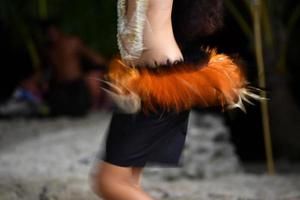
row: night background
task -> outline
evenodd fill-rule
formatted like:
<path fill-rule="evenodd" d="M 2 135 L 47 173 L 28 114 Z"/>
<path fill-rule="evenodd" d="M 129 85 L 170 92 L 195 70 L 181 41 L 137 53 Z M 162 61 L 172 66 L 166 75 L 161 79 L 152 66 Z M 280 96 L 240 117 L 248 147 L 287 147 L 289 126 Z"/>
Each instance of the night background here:
<path fill-rule="evenodd" d="M 0 199 L 36 199 L 35 194 L 41 199 L 50 199 L 56 195 L 56 199 L 74 199 L 75 195 L 71 197 L 56 191 L 58 187 L 62 187 L 68 179 L 62 174 L 58 176 L 65 178 L 56 185 L 46 178 L 38 179 L 38 184 L 51 188 L 40 193 L 36 186 L 15 189 L 15 184 L 26 185 L 27 177 L 10 175 L 9 166 L 22 161 L 10 162 L 9 155 L 14 159 L 18 159 L 14 152 L 21 143 L 32 140 L 37 144 L 45 129 L 45 135 L 57 135 L 59 131 L 72 129 L 95 131 L 93 137 L 86 136 L 86 144 L 77 148 L 85 152 L 85 146 L 91 151 L 97 151 L 100 144 L 100 131 L 104 133 L 112 110 L 114 106 L 100 88 L 100 82 L 95 79 L 104 75 L 110 59 L 118 53 L 116 34 L 116 2 L 105 0 L 30 0 L 25 2 L 21 0 L 0 0 L 0 7 L 0 79 L 1 83 L 0 104 L 0 177 L 5 181 L 0 181 Z M 250 199 L 265 199 L 262 191 L 273 191 L 284 199 L 286 195 L 294 199 L 300 199 L 300 83 L 298 82 L 300 74 L 299 62 L 300 26 L 300 3 L 296 1 L 263 0 L 260 5 L 261 13 L 260 23 L 266 83 L 265 91 L 268 98 L 268 113 L 276 172 L 282 179 L 267 177 L 267 172 L 261 106 L 257 101 L 254 106 L 246 103 L 247 114 L 237 109 L 222 113 L 209 110 L 196 111 L 199 121 L 197 127 L 206 130 L 207 126 L 215 127 L 214 122 L 221 121 L 233 150 L 239 166 L 228 173 L 235 174 L 246 173 L 246 178 L 237 178 L 247 185 L 249 192 L 260 196 L 250 195 Z M 204 46 L 217 47 L 219 52 L 228 54 L 237 59 L 246 72 L 249 82 L 254 86 L 259 87 L 256 54 L 257 41 L 254 34 L 254 24 L 253 15 L 254 11 L 253 0 L 225 0 L 224 27 L 212 36 L 198 39 Z M 65 48 L 71 52 L 76 51 L 77 61 L 68 61 L 80 67 L 80 72 L 70 71 L 75 76 L 80 76 L 82 80 L 88 80 L 88 86 L 82 85 L 82 81 L 75 81 L 68 85 L 56 84 L 53 77 L 67 79 L 64 73 L 70 69 L 59 71 L 54 65 L 63 65 L 58 54 Z M 221 177 L 224 183 L 232 179 L 222 176 L 227 173 L 225 167 L 223 172 L 219 171 L 208 176 L 206 169 L 192 175 L 184 172 L 179 176 L 191 178 L 191 183 L 199 178 L 203 188 L 205 184 L 203 178 Z M 55 27 L 64 37 L 63 44 L 56 45 L 49 35 L 49 27 Z M 83 153 L 73 154 L 84 157 L 80 161 L 84 168 L 80 177 L 84 177 L 93 160 L 92 156 L 85 158 Z M 264 190 L 255 185 L 249 174 L 262 174 L 263 178 L 258 178 L 262 183 L 272 185 Z M 177 199 L 170 194 L 165 197 L 146 181 L 146 187 L 162 199 Z M 221 199 L 227 188 L 214 182 L 221 191 L 210 199 Z M 271 186 L 276 183 L 285 184 L 292 187 L 285 190 L 286 194 Z M 34 184 L 34 173 L 28 167 L 28 182 Z M 232 194 L 243 197 L 243 193 L 231 188 Z M 78 193 L 77 199 L 91 198 L 86 194 Z M 25 192 L 24 198 L 9 195 Z M 177 176 L 166 173 L 167 181 Z M 67 95 L 63 92 L 68 88 L 74 92 Z M 71 188 L 66 188 L 67 194 L 72 194 L 73 183 Z M 78 143 L 81 139 L 76 132 L 74 137 Z M 203 139 L 199 138 L 194 144 L 199 145 Z M 95 147 L 87 143 L 94 140 Z M 43 170 L 37 170 L 37 174 L 43 174 Z M 76 166 L 71 169 L 78 173 Z M 59 101 L 65 97 L 67 102 Z M 75 91 L 75 85 L 81 89 Z M 83 98 L 88 93 L 90 98 Z M 15 168 L 22 174 L 22 169 Z M 289 174 L 296 174 L 290 179 Z M 233 186 L 240 185 L 233 181 Z M 163 187 L 167 188 L 166 183 L 162 183 Z M 6 194 L 2 198 L 1 193 Z"/>

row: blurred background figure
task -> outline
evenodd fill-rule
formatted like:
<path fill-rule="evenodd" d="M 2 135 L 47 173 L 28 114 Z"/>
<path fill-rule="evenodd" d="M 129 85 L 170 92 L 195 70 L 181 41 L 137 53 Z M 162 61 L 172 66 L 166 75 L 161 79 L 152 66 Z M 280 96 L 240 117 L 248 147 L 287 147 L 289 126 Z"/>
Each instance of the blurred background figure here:
<path fill-rule="evenodd" d="M 37 70 L 32 69 L 26 72 L 18 82 L 14 91 L 10 98 L 0 106 L 0 114 L 2 117 L 25 116 L 54 116 L 63 115 L 80 116 L 86 114 L 89 110 L 110 109 L 110 104 L 104 93 L 101 89 L 101 82 L 98 80 L 102 79 L 106 69 L 106 59 L 101 54 L 97 53 L 86 46 L 79 37 L 65 34 L 59 29 L 55 22 L 51 20 L 47 20 L 42 22 L 40 26 L 43 37 L 41 41 L 37 42 L 40 56 L 40 63 Z"/>
<path fill-rule="evenodd" d="M 104 95 L 100 87 L 101 83 L 98 79 L 102 79 L 106 66 L 105 67 L 106 62 L 103 56 L 93 51 L 84 45 L 79 37 L 63 34 L 54 23 L 46 23 L 44 28 L 49 40 L 49 42 L 44 53 L 46 54 L 45 56 L 48 74 L 50 79 L 48 91 L 46 97 L 50 107 L 51 113 L 54 115 L 62 114 L 79 115 L 86 113 L 90 108 L 98 110 L 104 102 Z"/>

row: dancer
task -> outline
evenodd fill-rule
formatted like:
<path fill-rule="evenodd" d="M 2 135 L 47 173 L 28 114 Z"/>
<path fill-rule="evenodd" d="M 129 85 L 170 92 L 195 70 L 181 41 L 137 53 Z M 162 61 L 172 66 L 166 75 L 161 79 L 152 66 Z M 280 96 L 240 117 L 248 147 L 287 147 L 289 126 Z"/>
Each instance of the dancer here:
<path fill-rule="evenodd" d="M 113 113 L 106 140 L 105 152 L 99 155 L 100 161 L 97 165 L 95 171 L 91 177 L 93 190 L 102 198 L 108 200 L 154 200 L 151 196 L 143 191 L 141 187 L 141 175 L 144 167 L 156 166 L 165 167 L 181 167 L 180 158 L 183 149 L 187 131 L 187 125 L 190 109 L 194 106 L 208 107 L 213 106 L 221 106 L 223 110 L 238 107 L 244 111 L 243 100 L 248 101 L 252 98 L 261 99 L 258 95 L 254 93 L 255 88 L 251 87 L 246 80 L 244 74 L 236 64 L 226 55 L 216 53 L 216 51 L 190 47 L 189 43 L 198 37 L 212 33 L 221 26 L 222 0 L 206 1 L 202 0 L 134 0 L 118 0 L 118 41 L 121 57 L 114 59 L 111 63 L 106 82 L 109 88 L 105 89 L 121 110 Z M 174 37 L 172 22 L 172 9 L 173 13 Z"/>

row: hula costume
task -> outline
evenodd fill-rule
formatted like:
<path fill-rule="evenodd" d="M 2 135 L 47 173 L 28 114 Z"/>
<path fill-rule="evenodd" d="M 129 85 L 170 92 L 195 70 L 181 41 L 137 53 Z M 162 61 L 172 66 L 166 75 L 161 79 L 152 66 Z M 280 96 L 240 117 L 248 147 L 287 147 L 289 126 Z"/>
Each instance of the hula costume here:
<path fill-rule="evenodd" d="M 238 108 L 245 111 L 243 100 L 251 104 L 250 99 L 262 100 L 256 92 L 260 90 L 250 86 L 241 68 L 228 56 L 224 54 L 218 54 L 216 50 L 206 49 L 199 50 L 199 59 L 178 61 L 174 63 L 167 62 L 163 65 L 158 65 L 154 68 L 149 66 L 135 66 L 132 61 L 139 58 L 143 50 L 143 29 L 146 19 L 146 12 L 149 0 L 136 0 L 136 10 L 130 22 L 125 18 L 126 0 L 118 0 L 118 43 L 121 55 L 112 60 L 105 82 L 109 86 L 105 89 L 122 112 L 114 112 L 112 118 L 107 135 L 105 151 L 101 158 L 106 161 L 119 166 L 135 166 L 142 167 L 146 165 L 151 166 L 157 165 L 164 166 L 180 166 L 180 158 L 186 137 L 189 112 L 195 106 L 205 108 L 219 106 L 224 110 Z M 125 44 L 130 46 L 125 48 Z"/>

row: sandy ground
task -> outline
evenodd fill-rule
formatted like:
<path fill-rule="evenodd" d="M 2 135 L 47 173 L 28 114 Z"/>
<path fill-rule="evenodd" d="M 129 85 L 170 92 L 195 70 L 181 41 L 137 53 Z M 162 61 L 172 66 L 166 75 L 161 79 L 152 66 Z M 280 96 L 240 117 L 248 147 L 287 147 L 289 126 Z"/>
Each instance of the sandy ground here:
<path fill-rule="evenodd" d="M 110 113 L 94 113 L 83 119 L 73 119 L 63 118 L 48 120 L 28 120 L 20 119 L 12 121 L 0 121 L 0 200 L 97 200 L 98 198 L 91 192 L 88 178 L 95 160 L 97 152 L 102 149 L 107 126 L 111 116 Z M 300 200 L 300 174 L 296 173 L 282 174 L 271 176 L 264 174 L 243 173 L 241 172 L 208 179 L 203 179 L 199 177 L 176 176 L 172 178 L 166 178 L 159 169 L 152 168 L 145 171 L 142 182 L 143 186 L 155 199 L 166 200 L 260 200 Z"/>

